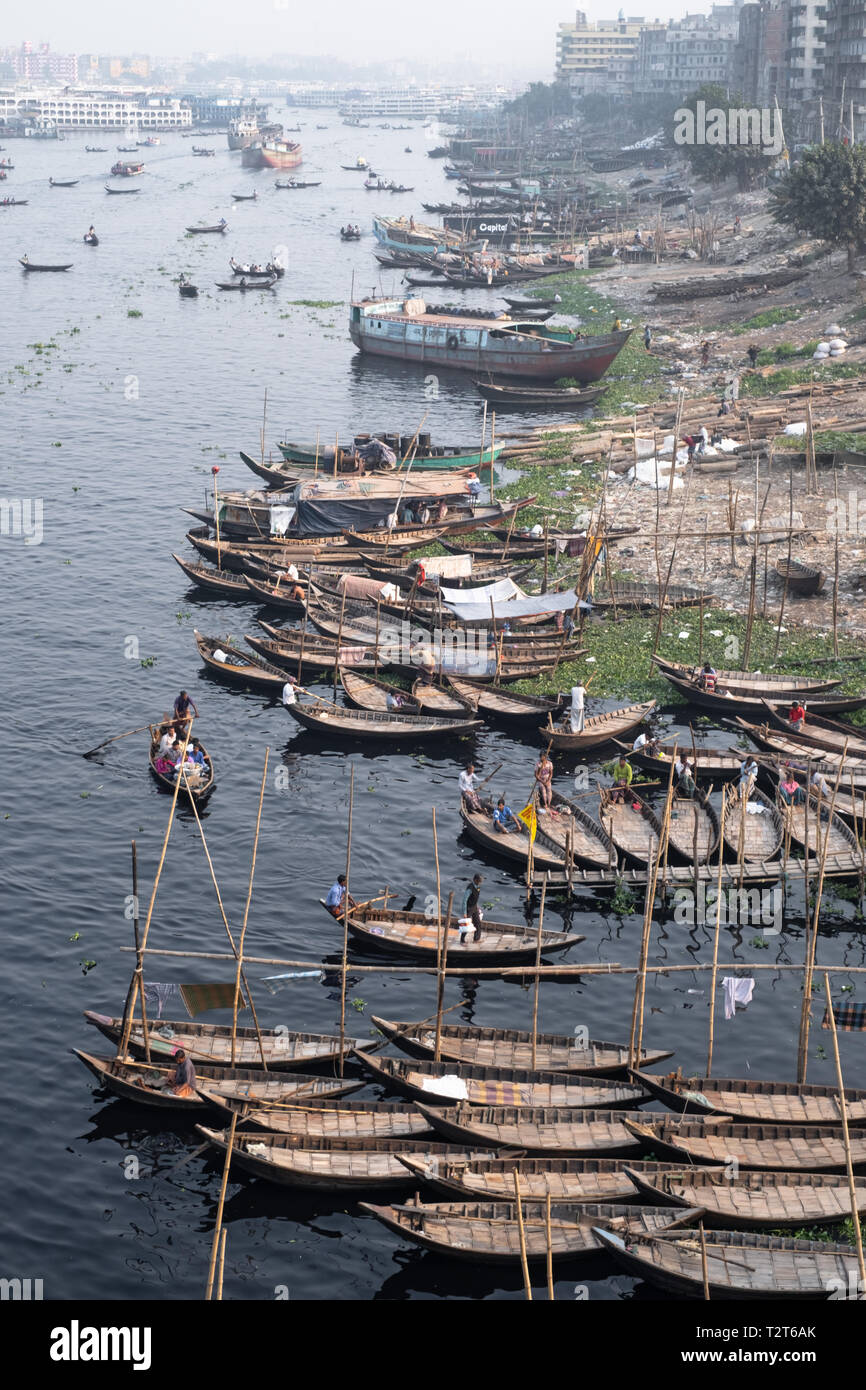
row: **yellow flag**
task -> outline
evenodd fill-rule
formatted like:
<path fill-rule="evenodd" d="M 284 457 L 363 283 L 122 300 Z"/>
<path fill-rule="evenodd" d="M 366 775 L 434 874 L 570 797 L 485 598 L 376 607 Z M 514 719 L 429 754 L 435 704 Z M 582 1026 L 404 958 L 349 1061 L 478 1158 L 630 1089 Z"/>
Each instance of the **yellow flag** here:
<path fill-rule="evenodd" d="M 518 813 L 518 819 L 525 823 L 529 830 L 531 843 L 533 843 L 536 836 L 537 824 L 537 817 L 534 803 L 530 802 L 525 808 Z"/>

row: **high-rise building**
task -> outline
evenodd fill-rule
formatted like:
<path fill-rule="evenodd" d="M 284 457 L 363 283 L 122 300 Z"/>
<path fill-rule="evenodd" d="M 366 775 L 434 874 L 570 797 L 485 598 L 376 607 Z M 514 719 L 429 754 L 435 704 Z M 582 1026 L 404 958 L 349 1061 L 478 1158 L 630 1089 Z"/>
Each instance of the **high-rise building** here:
<path fill-rule="evenodd" d="M 850 136 L 852 103 L 854 112 L 854 139 L 864 139 L 866 110 L 866 0 L 830 0 L 825 9 L 826 21 L 822 31 L 824 42 L 825 65 L 816 78 L 815 91 L 824 97 L 824 118 L 826 134 L 831 138 Z"/>
<path fill-rule="evenodd" d="M 557 35 L 556 75 L 558 80 L 567 82 L 576 97 L 596 90 L 625 95 L 632 90 L 635 63 L 640 35 L 644 28 L 649 27 L 643 18 L 636 17 L 626 18 L 621 10 L 617 20 L 589 23 L 584 12 L 577 10 L 574 23 L 561 23 Z"/>
<path fill-rule="evenodd" d="M 783 100 L 786 81 L 786 57 L 788 22 L 788 8 L 784 0 L 755 0 L 742 6 L 739 16 L 738 36 L 734 51 L 731 78 L 732 86 L 742 97 L 747 106 L 771 107 L 777 99 Z"/>
<path fill-rule="evenodd" d="M 662 94 L 685 97 L 703 84 L 717 84 L 728 88 L 731 83 L 741 4 L 712 7 L 709 15 L 691 15 L 658 29 L 645 27 L 640 35 L 636 69 L 635 90 L 643 95 Z"/>

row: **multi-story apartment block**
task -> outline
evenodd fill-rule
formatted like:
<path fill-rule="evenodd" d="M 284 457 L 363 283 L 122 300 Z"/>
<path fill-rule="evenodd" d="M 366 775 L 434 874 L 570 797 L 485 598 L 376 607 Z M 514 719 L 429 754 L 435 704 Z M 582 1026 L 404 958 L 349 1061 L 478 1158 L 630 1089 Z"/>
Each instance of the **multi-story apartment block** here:
<path fill-rule="evenodd" d="M 661 94 L 684 96 L 703 84 L 712 83 L 728 87 L 731 83 L 741 4 L 727 6 L 714 6 L 709 15 L 688 16 L 659 29 L 645 27 L 640 34 L 634 90 L 644 95 Z"/>
<path fill-rule="evenodd" d="M 574 23 L 559 24 L 557 38 L 556 75 L 558 80 L 567 82 L 576 97 L 594 91 L 604 91 L 613 94 L 628 94 L 632 91 L 640 35 L 644 29 L 663 29 L 661 25 L 648 25 L 643 18 L 621 16 L 618 20 L 589 23 L 584 12 L 577 10 Z"/>

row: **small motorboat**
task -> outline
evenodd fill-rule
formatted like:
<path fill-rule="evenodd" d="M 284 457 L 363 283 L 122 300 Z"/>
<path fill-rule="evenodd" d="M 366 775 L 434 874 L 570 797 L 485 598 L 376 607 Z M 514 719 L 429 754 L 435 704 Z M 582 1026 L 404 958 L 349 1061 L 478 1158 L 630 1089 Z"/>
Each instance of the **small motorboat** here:
<path fill-rule="evenodd" d="M 130 146 L 117 146 L 116 148 L 118 152 L 125 153 L 137 153 L 137 145 L 132 145 Z"/>
<path fill-rule="evenodd" d="M 351 241 L 360 240 L 362 235 L 359 229 L 351 228 L 340 228 L 340 236 L 343 241 Z"/>
<path fill-rule="evenodd" d="M 61 187 L 65 188 L 69 187 L 73 187 L 77 185 L 78 181 L 77 179 L 69 180 L 56 180 L 52 178 L 49 178 L 49 185 L 53 187 Z"/>
<path fill-rule="evenodd" d="M 201 147 L 192 147 L 192 155 L 199 157 L 215 157 L 215 150 L 213 149 Z"/>

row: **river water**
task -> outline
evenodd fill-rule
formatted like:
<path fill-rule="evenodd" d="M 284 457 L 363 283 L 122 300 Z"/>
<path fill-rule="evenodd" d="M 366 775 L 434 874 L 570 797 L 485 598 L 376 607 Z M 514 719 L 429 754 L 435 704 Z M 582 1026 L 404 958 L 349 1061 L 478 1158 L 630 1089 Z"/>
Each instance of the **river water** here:
<path fill-rule="evenodd" d="M 317 903 L 345 862 L 350 768 L 355 767 L 351 883 L 355 896 L 434 893 L 432 807 L 436 809 L 443 898 L 481 868 L 488 916 L 521 921 L 526 897 L 515 873 L 477 852 L 460 834 L 456 775 L 470 754 L 516 807 L 529 791 L 538 742 L 487 728 L 474 738 L 389 754 L 324 748 L 268 700 L 212 682 L 198 664 L 192 629 L 238 638 L 255 623 L 256 606 L 208 601 L 190 591 L 170 552 L 186 552 L 184 506 L 200 506 L 215 462 L 224 486 L 253 485 L 236 452 L 257 449 L 267 387 L 266 450 L 280 437 L 328 439 L 383 426 L 411 434 L 425 414 L 434 440 L 477 440 L 480 406 L 469 380 L 442 376 L 432 400 L 421 370 L 359 358 L 345 332 L 349 294 L 395 286 L 393 275 L 380 278 L 369 228 L 373 209 L 420 214 L 420 203 L 452 197 L 440 165 L 425 156 L 430 133 L 346 129 L 333 112 L 303 118 L 304 176 L 321 188 L 278 193 L 270 171 L 244 171 L 221 137 L 170 137 L 148 151 L 139 195 L 111 198 L 102 189 L 120 137 L 77 135 L 60 142 L 13 141 L 6 150 L 16 166 L 1 191 L 29 204 L 0 210 L 3 448 L 0 497 L 42 500 L 41 545 L 3 535 L 3 683 L 8 734 L 2 790 L 4 964 L 0 1034 L 7 1063 L 4 1276 L 44 1278 L 46 1298 L 200 1298 L 204 1289 L 221 1168 L 205 1154 L 170 1172 L 199 1143 L 192 1126 L 168 1129 L 155 1113 L 101 1096 L 70 1048 L 109 1052 L 81 1011 L 120 1012 L 130 972 L 130 839 L 137 840 L 144 901 L 148 899 L 170 807 L 147 773 L 145 737 L 126 738 L 85 762 L 82 752 L 165 711 L 182 685 L 192 692 L 220 780 L 203 822 L 230 923 L 240 923 L 265 749 L 271 753 L 246 950 L 251 954 L 316 961 L 340 953 L 340 932 Z M 293 1299 L 521 1298 L 520 1272 L 446 1262 L 400 1242 L 349 1200 L 312 1198 L 239 1176 L 228 1184 L 225 1297 L 269 1300 L 282 1288 Z M 751 1007 L 727 1023 L 717 1002 L 715 1074 L 794 1077 L 801 991 L 798 975 L 761 971 Z M 178 810 L 154 913 L 151 946 L 219 952 L 224 938 L 194 819 Z M 651 975 L 646 992 L 646 1045 L 676 1048 L 675 1064 L 703 1070 L 708 1026 L 707 974 Z M 591 977 L 543 986 L 541 1028 L 627 1040 L 634 992 L 630 977 Z M 550 900 L 547 924 L 567 922 L 587 938 L 568 958 L 633 964 L 639 951 L 641 915 L 612 916 L 608 900 L 583 896 L 568 909 Z M 348 1022 L 357 1037 L 371 1034 L 370 1014 L 425 1018 L 436 1006 L 433 980 L 396 973 L 352 976 Z M 339 995 L 331 980 L 301 979 L 272 998 L 256 981 L 271 969 L 249 968 L 263 1024 L 325 1032 L 339 1028 Z M 533 993 L 512 982 L 449 982 L 454 1020 L 527 1028 Z M 724 932 L 722 960 L 803 961 L 802 897 L 795 890 L 783 930 L 755 947 L 756 926 Z M 691 966 L 711 959 L 712 929 L 656 922 L 649 963 Z M 219 294 L 229 255 L 263 260 L 280 247 L 289 269 L 274 294 Z M 852 903 L 828 899 L 820 960 L 862 965 L 863 939 Z M 558 1270 L 557 1297 L 583 1282 L 594 1300 L 648 1296 L 599 1257 Z M 339 169 L 359 155 L 417 192 L 406 198 L 364 192 L 362 176 Z M 232 978 L 228 967 L 154 959 L 148 977 L 168 981 Z M 813 1030 L 809 1080 L 834 1079 L 818 1026 Z M 841 1038 L 848 1085 L 865 1084 L 856 1035 Z M 67 275 L 24 275 L 16 261 L 25 252 L 33 262 L 74 262 Z M 187 237 L 183 228 L 226 217 L 225 237 Z M 173 280 L 183 270 L 202 288 L 198 301 L 180 300 Z M 342 244 L 336 232 L 348 220 L 368 231 L 360 244 Z M 577 767 L 561 758 L 554 785 L 569 793 Z M 230 193 L 256 189 L 257 202 L 233 204 Z M 48 177 L 80 179 L 73 189 L 49 188 Z M 215 159 L 193 158 L 193 143 L 215 147 Z M 91 223 L 101 239 L 95 250 L 81 241 Z M 683 715 L 667 711 L 658 723 L 666 731 Z M 85 154 L 84 144 L 108 144 L 109 154 Z M 332 301 L 326 309 L 291 302 Z"/>

